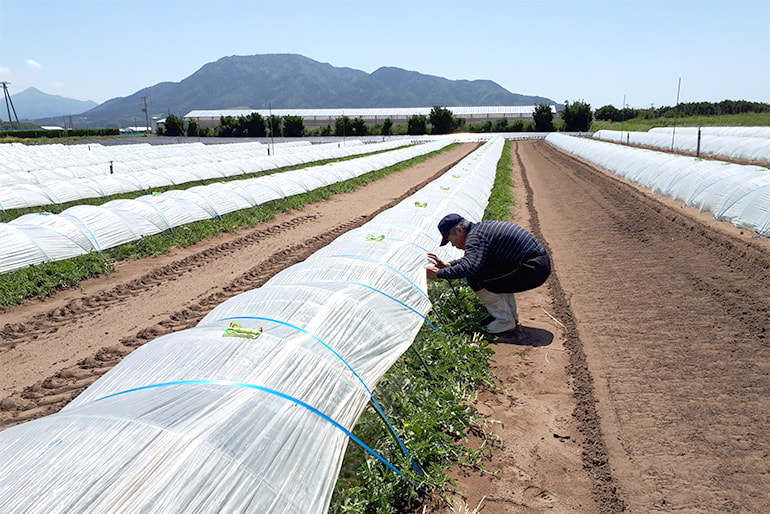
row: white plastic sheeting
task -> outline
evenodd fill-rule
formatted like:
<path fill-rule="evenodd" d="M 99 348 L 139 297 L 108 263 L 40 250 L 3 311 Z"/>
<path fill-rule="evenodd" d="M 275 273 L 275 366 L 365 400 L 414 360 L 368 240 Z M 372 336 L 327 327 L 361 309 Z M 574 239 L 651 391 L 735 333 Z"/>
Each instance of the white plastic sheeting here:
<path fill-rule="evenodd" d="M 48 170 L 77 176 L 82 173 L 88 174 L 108 172 L 111 162 L 115 173 L 158 167 L 174 167 L 206 161 L 216 162 L 223 158 L 228 159 L 237 152 L 247 158 L 267 156 L 269 146 L 254 142 L 232 142 L 233 143 L 207 145 L 202 143 L 189 143 L 153 145 L 146 143 L 123 145 L 79 144 L 71 145 L 56 144 L 44 145 L 27 145 L 16 143 L 0 146 L 0 175 L 7 171 L 28 172 L 35 175 Z M 312 149 L 310 142 L 298 140 L 293 142 L 275 144 L 276 154 L 293 153 Z M 361 144 L 352 139 L 349 146 Z"/>
<path fill-rule="evenodd" d="M 74 257 L 92 251 L 100 251 L 127 243 L 149 235 L 172 232 L 174 227 L 205 219 L 212 219 L 237 210 L 256 207 L 265 202 L 298 194 L 387 167 L 402 161 L 440 149 L 449 144 L 450 140 L 441 140 L 355 159 L 281 173 L 166 192 L 156 195 L 145 195 L 133 200 L 114 200 L 99 206 L 76 205 L 57 214 L 22 216 L 8 223 L 15 226 L 36 225 L 50 229 L 51 233 L 39 241 L 33 241 L 29 238 L 16 238 L 0 246 L 0 273 L 47 261 Z M 69 245 L 62 240 L 67 239 L 78 242 L 76 246 Z M 17 245 L 35 246 L 35 250 L 25 250 Z M 382 148 L 375 144 L 367 146 L 373 149 Z M 56 247 L 61 243 L 66 250 Z"/>
<path fill-rule="evenodd" d="M 717 126 L 695 127 L 686 126 L 682 127 L 657 127 L 649 129 L 648 133 L 663 133 L 671 136 L 672 132 L 679 134 L 697 135 L 698 131 L 703 135 L 745 137 L 770 138 L 770 126 L 739 126 L 735 127 Z"/>
<path fill-rule="evenodd" d="M 698 148 L 697 128 L 695 132 L 677 129 L 674 134 L 662 131 L 638 132 L 607 130 L 600 130 L 593 134 L 594 138 L 613 142 L 645 146 L 656 148 L 681 152 L 696 153 Z M 701 134 L 700 153 L 727 158 L 766 162 L 770 163 L 770 139 L 763 137 L 728 136 L 707 134 Z"/>
<path fill-rule="evenodd" d="M 713 214 L 717 220 L 729 221 L 737 227 L 755 231 L 760 235 L 766 235 L 770 230 L 770 169 L 758 166 L 741 165 L 674 155 L 559 134 L 551 134 L 545 139 L 550 143 L 581 158 L 661 194 L 672 197 L 688 205 Z"/>
<path fill-rule="evenodd" d="M 66 146 L 60 145 L 31 146 L 14 144 L 0 146 L 0 210 L 57 204 L 89 198 L 95 198 L 205 180 L 230 178 L 275 169 L 280 167 L 301 165 L 314 161 L 340 158 L 393 149 L 408 145 L 408 140 L 394 140 L 365 145 L 360 140 L 348 140 L 343 147 L 338 143 L 312 145 L 306 141 L 278 144 L 279 149 L 271 156 L 267 156 L 268 146 L 257 143 L 234 143 L 210 145 L 191 143 L 176 145 L 153 145 L 144 144 L 119 146 L 83 145 Z"/>
<path fill-rule="evenodd" d="M 478 222 L 492 187 L 503 140 L 496 138 L 422 190 L 356 230 L 347 233 L 306 260 L 279 273 L 260 288 L 238 295 L 215 308 L 194 328 L 163 336 L 137 349 L 58 413 L 0 432 L 0 512 L 52 513 L 63 512 L 192 512 L 317 513 L 326 512 L 351 430 L 383 374 L 411 345 L 430 307 L 425 276 L 426 252 L 433 251 L 448 259 L 456 256 L 456 250 L 439 246 L 438 220 L 448 212 L 460 212 Z M 227 329 L 234 321 L 246 330 L 263 330 L 257 339 L 241 337 Z"/>

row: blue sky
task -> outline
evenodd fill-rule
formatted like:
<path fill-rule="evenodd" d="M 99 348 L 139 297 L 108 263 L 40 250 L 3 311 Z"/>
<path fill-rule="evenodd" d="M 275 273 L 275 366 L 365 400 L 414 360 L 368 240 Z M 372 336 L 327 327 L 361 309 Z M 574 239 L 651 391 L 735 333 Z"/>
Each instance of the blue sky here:
<path fill-rule="evenodd" d="M 385 65 L 453 79 L 490 79 L 514 93 L 543 96 L 558 102 L 584 100 L 596 108 L 606 105 L 642 107 L 676 104 L 678 82 L 681 77 L 680 102 L 740 99 L 770 103 L 770 0 L 446 0 L 436 1 L 414 0 L 276 0 L 268 2 L 247 0 L 0 0 L 0 80 L 9 82 L 11 95 L 33 86 L 46 93 L 99 102 L 128 95 L 159 82 L 179 82 L 209 62 L 231 55 L 295 53 L 336 66 L 371 72 Z"/>

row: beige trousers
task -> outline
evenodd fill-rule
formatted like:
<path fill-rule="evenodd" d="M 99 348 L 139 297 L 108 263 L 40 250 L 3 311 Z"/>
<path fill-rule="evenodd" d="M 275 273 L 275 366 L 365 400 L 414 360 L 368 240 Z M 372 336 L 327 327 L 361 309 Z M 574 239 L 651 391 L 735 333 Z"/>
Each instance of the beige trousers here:
<path fill-rule="evenodd" d="M 518 315 L 516 305 L 515 297 L 513 293 L 493 293 L 485 289 L 482 289 L 475 292 L 484 304 L 488 312 L 495 318 L 487 327 L 488 333 L 499 333 L 509 331 L 515 329 L 518 324 Z"/>

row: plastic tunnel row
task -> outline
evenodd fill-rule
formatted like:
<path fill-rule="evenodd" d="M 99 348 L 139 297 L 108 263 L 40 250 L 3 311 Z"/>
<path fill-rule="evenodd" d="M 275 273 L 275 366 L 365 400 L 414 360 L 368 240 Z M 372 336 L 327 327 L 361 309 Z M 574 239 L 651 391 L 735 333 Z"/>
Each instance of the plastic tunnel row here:
<path fill-rule="evenodd" d="M 644 132 L 636 132 L 608 130 L 599 130 L 592 136 L 597 139 L 619 143 L 638 145 L 681 152 L 696 153 L 699 147 L 697 127 L 693 130 L 687 130 L 683 127 L 669 132 L 664 130 Z M 770 137 L 751 137 L 735 135 L 722 135 L 718 132 L 702 131 L 700 141 L 700 153 L 719 157 L 764 162 L 770 163 Z"/>
<path fill-rule="evenodd" d="M 205 219 L 212 219 L 237 210 L 260 206 L 265 202 L 302 193 L 356 177 L 441 148 L 449 144 L 450 140 L 442 140 L 350 160 L 276 174 L 170 191 L 155 195 L 146 195 L 130 200 L 112 200 L 100 206 L 78 205 L 66 209 L 59 214 L 36 213 L 24 215 L 0 226 L 0 236 L 4 242 L 0 250 L 0 273 L 47 261 L 63 260 L 94 251 L 100 251 L 127 243 L 149 235 L 173 232 L 174 227 Z M 376 144 L 368 147 L 377 148 Z"/>
<path fill-rule="evenodd" d="M 449 211 L 480 221 L 492 187 L 504 140 L 499 138 L 489 142 L 420 191 L 297 264 L 277 274 L 263 286 L 232 298 L 212 310 L 196 327 L 160 337 L 141 346 L 59 412 L 0 432 L 0 511 L 36 513 L 75 512 L 188 512 L 321 513 L 328 507 L 351 430 L 385 372 L 410 347 L 430 308 L 424 269 L 430 250 L 447 259 L 457 258 L 456 250 L 439 246 L 438 220 Z"/>
<path fill-rule="evenodd" d="M 47 168 L 42 158 L 37 169 L 28 171 L 0 173 L 0 210 L 65 203 L 90 198 L 107 198 L 113 195 L 212 179 L 225 179 L 328 159 L 334 159 L 393 149 L 407 144 L 403 141 L 395 140 L 366 145 L 353 141 L 343 147 L 333 144 L 296 146 L 286 147 L 272 156 L 266 156 L 266 146 L 257 143 L 163 145 L 153 152 L 159 156 L 155 160 L 147 159 L 117 162 L 113 165 L 114 173 L 110 173 L 110 162 L 97 165 L 83 164 L 69 167 Z M 55 160 L 61 149 L 50 144 L 48 160 Z M 161 150 L 175 155 L 184 150 L 181 146 L 187 147 L 188 153 L 164 158 Z M 35 155 L 38 159 L 47 150 L 35 149 Z M 126 158 L 134 154 L 124 149 L 121 155 Z"/>
<path fill-rule="evenodd" d="M 96 143 L 66 145 L 62 144 L 30 145 L 14 143 L 0 147 L 0 173 L 13 172 L 34 172 L 40 170 L 58 170 L 67 175 L 72 175 L 69 168 L 81 168 L 87 173 L 104 173 L 105 169 L 109 169 L 110 162 L 114 163 L 115 172 L 135 171 L 141 169 L 193 164 L 206 161 L 214 162 L 233 153 L 243 153 L 251 157 L 267 156 L 269 146 L 275 148 L 276 155 L 310 149 L 314 146 L 309 141 L 299 140 L 268 145 L 252 141 L 247 142 L 234 140 L 225 144 L 183 143 L 160 144 L 134 143 L 123 145 L 104 145 Z M 362 144 L 357 140 L 350 140 L 354 144 Z"/>
<path fill-rule="evenodd" d="M 770 138 L 770 126 L 713 126 L 699 127 L 685 126 L 683 127 L 655 127 L 650 129 L 648 133 L 661 133 L 671 135 L 672 133 L 681 134 L 697 135 L 698 131 L 703 135 L 743 137 L 766 138 Z"/>
<path fill-rule="evenodd" d="M 759 166 L 741 165 L 669 154 L 559 134 L 551 134 L 546 138 L 549 143 L 638 184 L 712 214 L 718 220 L 728 221 L 737 227 L 754 231 L 765 236 L 770 230 L 770 170 Z"/>

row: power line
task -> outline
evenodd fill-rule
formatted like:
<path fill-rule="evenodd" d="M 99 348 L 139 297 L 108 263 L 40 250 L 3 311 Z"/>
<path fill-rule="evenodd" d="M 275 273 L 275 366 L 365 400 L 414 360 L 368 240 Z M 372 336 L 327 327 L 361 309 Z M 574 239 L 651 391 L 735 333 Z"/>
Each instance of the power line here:
<path fill-rule="evenodd" d="M 13 114 L 16 120 L 17 125 L 20 125 L 15 109 L 13 105 L 11 97 L 8 91 L 8 87 L 7 86 L 11 83 L 3 81 L 2 84 L 9 121 L 12 126 L 11 110 L 13 110 Z"/>

